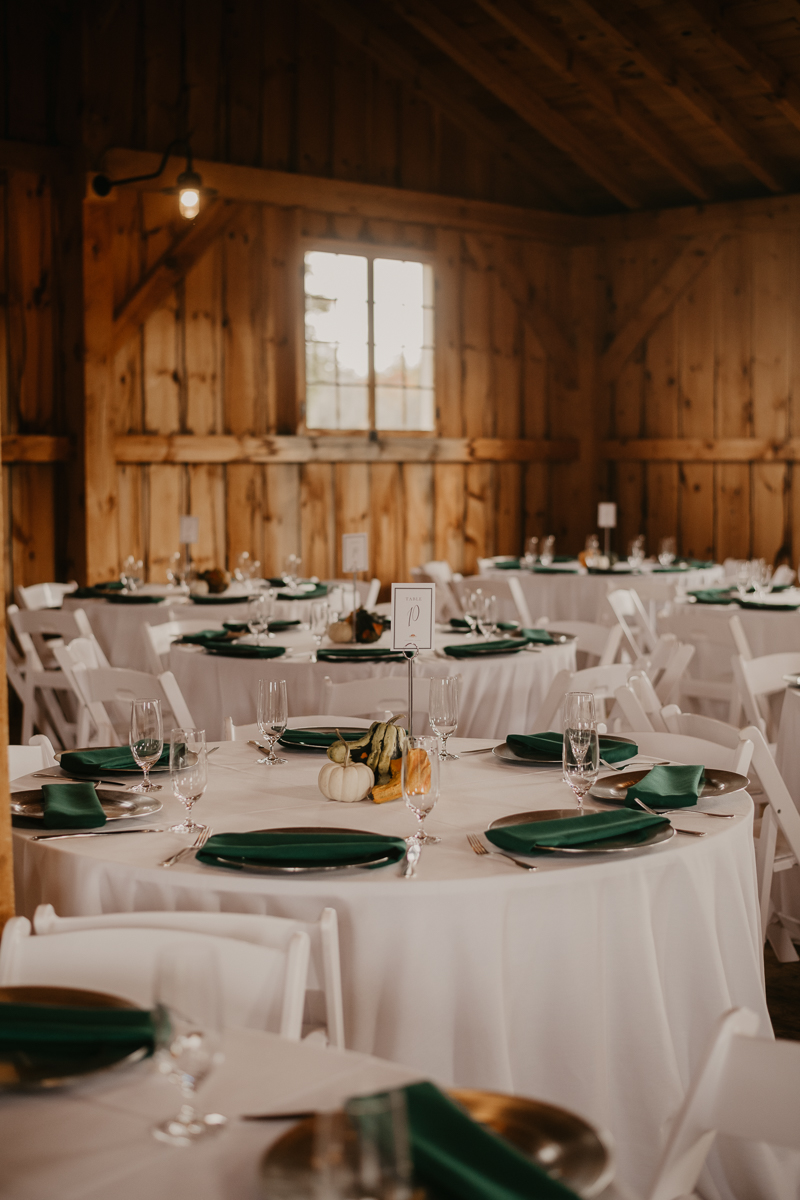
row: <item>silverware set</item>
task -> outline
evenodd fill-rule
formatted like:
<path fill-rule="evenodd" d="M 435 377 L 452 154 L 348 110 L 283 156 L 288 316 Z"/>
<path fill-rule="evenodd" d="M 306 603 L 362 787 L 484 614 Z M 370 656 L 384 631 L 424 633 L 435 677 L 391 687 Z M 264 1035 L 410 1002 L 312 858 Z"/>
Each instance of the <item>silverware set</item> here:
<path fill-rule="evenodd" d="M 497 856 L 503 858 L 524 870 L 529 871 L 537 871 L 537 865 L 524 863 L 513 857 L 499 850 L 489 851 L 476 834 L 466 834 L 467 840 L 474 853 L 479 856 Z"/>
<path fill-rule="evenodd" d="M 211 827 L 205 826 L 199 832 L 193 844 L 180 850 L 159 863 L 160 867 L 167 868 L 171 867 L 185 858 L 195 853 L 205 845 L 211 835 Z"/>

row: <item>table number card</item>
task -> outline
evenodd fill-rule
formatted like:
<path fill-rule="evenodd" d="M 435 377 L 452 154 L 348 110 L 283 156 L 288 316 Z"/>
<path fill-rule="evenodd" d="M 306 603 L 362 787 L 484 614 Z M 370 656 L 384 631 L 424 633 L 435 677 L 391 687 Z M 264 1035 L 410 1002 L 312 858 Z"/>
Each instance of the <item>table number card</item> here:
<path fill-rule="evenodd" d="M 598 527 L 602 529 L 612 529 L 616 528 L 617 520 L 617 507 L 615 503 L 611 502 L 602 502 L 598 504 Z"/>
<path fill-rule="evenodd" d="M 369 570 L 368 543 L 368 533 L 342 534 L 342 574 L 350 574 Z"/>
<path fill-rule="evenodd" d="M 180 518 L 179 541 L 181 545 L 196 544 L 199 540 L 199 518 L 195 516 L 183 515 Z"/>
<path fill-rule="evenodd" d="M 391 592 L 392 612 L 392 649 L 397 650 L 407 650 L 415 647 L 420 650 L 433 648 L 434 642 L 435 598 L 435 583 L 405 584 L 393 584 Z"/>

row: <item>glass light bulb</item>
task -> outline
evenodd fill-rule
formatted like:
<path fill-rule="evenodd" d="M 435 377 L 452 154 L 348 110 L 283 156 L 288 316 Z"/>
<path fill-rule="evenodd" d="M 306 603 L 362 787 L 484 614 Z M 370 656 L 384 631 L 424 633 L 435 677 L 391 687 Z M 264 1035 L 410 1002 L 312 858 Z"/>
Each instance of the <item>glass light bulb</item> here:
<path fill-rule="evenodd" d="M 179 194 L 179 205 L 182 216 L 187 219 L 193 219 L 199 214 L 200 198 L 199 191 L 195 188 L 183 188 Z"/>

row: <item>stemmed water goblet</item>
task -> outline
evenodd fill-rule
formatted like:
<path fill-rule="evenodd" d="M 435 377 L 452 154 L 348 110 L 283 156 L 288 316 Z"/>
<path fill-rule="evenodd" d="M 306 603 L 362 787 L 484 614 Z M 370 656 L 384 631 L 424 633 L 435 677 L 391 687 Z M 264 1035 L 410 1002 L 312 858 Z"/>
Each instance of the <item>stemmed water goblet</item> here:
<path fill-rule="evenodd" d="M 479 615 L 483 605 L 484 599 L 482 591 L 478 588 L 473 591 L 468 592 L 465 600 L 463 616 L 469 628 L 468 637 L 474 637 L 478 624 Z"/>
<path fill-rule="evenodd" d="M 120 578 L 126 590 L 133 592 L 142 584 L 143 568 L 143 561 L 137 559 L 132 554 L 125 559 L 120 574 Z"/>
<path fill-rule="evenodd" d="M 249 600 L 247 606 L 246 622 L 249 632 L 256 637 L 256 645 L 260 647 L 262 634 L 268 629 L 268 613 L 265 594 L 259 593 Z"/>
<path fill-rule="evenodd" d="M 290 554 L 285 558 L 284 569 L 284 577 L 290 588 L 295 589 L 299 581 L 299 575 L 302 562 L 301 557 L 295 554 Z"/>
<path fill-rule="evenodd" d="M 659 547 L 658 560 L 660 565 L 665 568 L 671 566 L 676 557 L 676 539 L 673 537 L 666 537 L 661 539 Z"/>
<path fill-rule="evenodd" d="M 328 605 L 325 601 L 313 601 L 310 607 L 310 630 L 315 643 L 315 648 L 310 661 L 317 662 L 317 654 L 327 631 L 330 620 Z"/>
<path fill-rule="evenodd" d="M 260 732 L 268 741 L 268 753 L 266 757 L 256 761 L 260 764 L 273 765 L 284 764 L 288 761 L 275 755 L 274 744 L 285 730 L 288 718 L 288 710 L 286 684 L 285 680 L 271 680 L 261 678 L 259 682 L 257 713 L 257 721 Z"/>
<path fill-rule="evenodd" d="M 408 737 L 402 753 L 401 778 L 403 799 L 406 805 L 417 816 L 418 828 L 407 840 L 425 844 L 440 842 L 439 838 L 426 832 L 423 827 L 423 822 L 438 800 L 440 787 L 438 739 L 430 736 Z"/>
<path fill-rule="evenodd" d="M 643 535 L 639 535 L 630 542 L 628 553 L 628 563 L 633 570 L 639 570 L 644 562 L 645 552 L 645 540 Z"/>
<path fill-rule="evenodd" d="M 208 775 L 206 738 L 204 730 L 184 729 L 172 729 L 170 737 L 170 773 L 173 792 L 183 805 L 187 814 L 184 821 L 170 828 L 170 832 L 195 834 L 205 827 L 192 821 L 191 815 L 192 807 L 205 791 L 207 785 Z"/>
<path fill-rule="evenodd" d="M 447 739 L 457 729 L 459 714 L 459 692 L 460 676 L 447 676 L 449 677 L 431 679 L 429 697 L 429 723 L 440 741 L 439 757 L 442 762 L 448 759 L 459 759 L 458 755 L 447 752 Z"/>
<path fill-rule="evenodd" d="M 583 811 L 583 799 L 597 780 L 599 773 L 599 742 L 595 712 L 594 697 L 591 693 L 572 692 L 566 695 L 564 701 L 563 765 L 563 778 L 575 794 L 579 810 Z"/>
<path fill-rule="evenodd" d="M 542 565 L 547 566 L 551 565 L 554 559 L 555 539 L 555 535 L 549 535 L 543 539 L 542 548 L 540 556 L 540 561 Z"/>
<path fill-rule="evenodd" d="M 161 952 L 157 960 L 154 994 L 157 1016 L 157 1060 L 160 1071 L 180 1088 L 183 1102 L 177 1115 L 153 1127 L 152 1132 L 155 1138 L 173 1145 L 188 1146 L 226 1127 L 226 1119 L 218 1114 L 198 1114 L 194 1106 L 196 1090 L 221 1058 L 222 1008 L 219 967 L 215 952 L 206 946 L 194 945 L 172 945 Z"/>
<path fill-rule="evenodd" d="M 538 551 L 538 547 L 539 541 L 538 537 L 531 537 L 526 540 L 523 564 L 525 568 L 532 571 L 536 562 Z"/>
<path fill-rule="evenodd" d="M 482 636 L 487 640 L 497 634 L 497 604 L 495 596 L 485 596 L 477 614 L 477 624 Z"/>
<path fill-rule="evenodd" d="M 129 744 L 134 760 L 143 772 L 144 777 L 143 782 L 127 789 L 127 791 L 137 793 L 149 793 L 161 789 L 161 785 L 152 783 L 148 778 L 148 771 L 160 758 L 163 748 L 163 727 L 160 699 L 143 698 L 132 701 L 129 735 Z"/>

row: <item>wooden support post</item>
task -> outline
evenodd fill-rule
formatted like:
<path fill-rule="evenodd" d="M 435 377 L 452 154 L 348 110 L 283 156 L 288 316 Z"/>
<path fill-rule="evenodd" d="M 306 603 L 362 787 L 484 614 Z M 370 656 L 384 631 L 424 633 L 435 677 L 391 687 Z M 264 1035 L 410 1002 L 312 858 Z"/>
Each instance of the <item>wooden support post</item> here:
<path fill-rule="evenodd" d="M 8 727 L 7 688 L 4 683 L 0 690 L 0 931 L 7 920 L 14 915 L 14 883 L 10 799 L 8 776 Z M 6 645 L 4 634 L 0 640 L 0 676 L 5 682 L 6 674 Z M 0 554 L 0 596 L 5 594 L 5 558 Z M 0 489 L 0 528 L 4 528 L 3 499 L 3 489 Z"/>
<path fill-rule="evenodd" d="M 113 204 L 87 201 L 84 205 L 84 282 L 85 474 L 86 570 L 88 584 L 115 577 L 119 569 L 117 514 L 117 469 L 115 460 L 112 403 L 112 377 L 113 281 L 111 256 Z"/>

